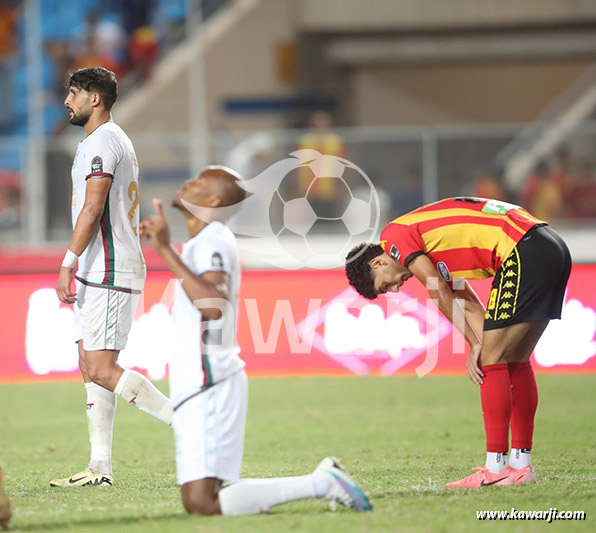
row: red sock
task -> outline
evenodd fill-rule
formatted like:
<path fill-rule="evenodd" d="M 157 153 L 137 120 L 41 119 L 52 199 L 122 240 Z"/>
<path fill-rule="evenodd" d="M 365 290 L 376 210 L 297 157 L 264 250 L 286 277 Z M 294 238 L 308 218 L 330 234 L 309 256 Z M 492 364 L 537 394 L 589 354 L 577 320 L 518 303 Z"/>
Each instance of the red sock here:
<path fill-rule="evenodd" d="M 531 449 L 532 445 L 534 425 L 534 419 L 538 403 L 538 394 L 536 382 L 533 370 L 529 361 L 525 363 L 508 363 L 510 380 L 512 387 L 513 404 L 511 422 L 512 443 L 511 447 L 518 449 Z"/>
<path fill-rule="evenodd" d="M 509 377 L 508 364 L 484 365 L 481 369 L 485 374 L 481 388 L 481 402 L 487 441 L 487 452 L 502 453 L 508 452 L 509 446 L 509 427 L 512 409 L 512 402 L 511 383 Z"/>

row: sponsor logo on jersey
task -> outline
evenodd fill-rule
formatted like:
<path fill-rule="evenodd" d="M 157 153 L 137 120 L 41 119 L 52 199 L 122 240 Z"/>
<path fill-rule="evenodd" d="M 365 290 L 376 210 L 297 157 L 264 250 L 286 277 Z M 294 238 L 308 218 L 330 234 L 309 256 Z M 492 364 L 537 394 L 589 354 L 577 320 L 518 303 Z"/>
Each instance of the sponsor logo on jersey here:
<path fill-rule="evenodd" d="M 482 212 L 492 214 L 496 214 L 503 215 L 507 214 L 510 210 L 519 209 L 520 206 L 513 204 L 505 202 L 494 200 L 488 200 L 482 209 Z"/>
<path fill-rule="evenodd" d="M 103 172 L 103 161 L 101 157 L 100 156 L 96 156 L 92 159 L 91 164 L 91 173 Z"/>
<path fill-rule="evenodd" d="M 390 249 L 390 257 L 396 260 L 396 261 L 399 260 L 399 259 L 401 255 L 399 251 L 395 245 L 392 245 Z"/>
<path fill-rule="evenodd" d="M 223 260 L 221 254 L 217 252 L 215 252 L 212 256 L 211 260 L 211 264 L 213 268 L 220 269 L 224 268 L 223 267 Z"/>
<path fill-rule="evenodd" d="M 446 281 L 450 281 L 451 279 L 451 275 L 449 270 L 445 262 L 442 261 L 437 263 L 437 270 L 442 279 Z"/>

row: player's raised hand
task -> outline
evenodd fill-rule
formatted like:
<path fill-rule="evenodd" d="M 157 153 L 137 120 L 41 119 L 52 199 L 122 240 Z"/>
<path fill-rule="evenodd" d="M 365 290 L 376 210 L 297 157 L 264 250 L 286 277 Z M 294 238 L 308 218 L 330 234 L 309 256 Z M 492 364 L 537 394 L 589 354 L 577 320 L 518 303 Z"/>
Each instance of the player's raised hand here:
<path fill-rule="evenodd" d="M 140 225 L 140 232 L 141 236 L 149 240 L 154 248 L 158 253 L 163 254 L 166 250 L 170 248 L 170 239 L 169 228 L 163 212 L 163 208 L 161 200 L 157 198 L 153 199 L 153 204 L 156 215 L 145 218 Z"/>
<path fill-rule="evenodd" d="M 155 212 L 157 217 L 165 220 L 165 216 L 163 211 L 163 207 L 161 199 L 157 198 L 154 198 L 152 202 L 154 207 Z"/>
<path fill-rule="evenodd" d="M 467 362 L 467 369 L 468 375 L 471 381 L 478 386 L 480 386 L 483 384 L 483 380 L 484 374 L 480 368 L 479 361 L 482 348 L 482 344 L 475 344 L 471 349 Z"/>
<path fill-rule="evenodd" d="M 76 293 L 71 291 L 71 287 L 73 279 L 73 269 L 71 268 L 62 267 L 60 270 L 59 277 L 56 284 L 56 292 L 58 297 L 60 301 L 66 304 L 72 304 L 76 302 Z"/>

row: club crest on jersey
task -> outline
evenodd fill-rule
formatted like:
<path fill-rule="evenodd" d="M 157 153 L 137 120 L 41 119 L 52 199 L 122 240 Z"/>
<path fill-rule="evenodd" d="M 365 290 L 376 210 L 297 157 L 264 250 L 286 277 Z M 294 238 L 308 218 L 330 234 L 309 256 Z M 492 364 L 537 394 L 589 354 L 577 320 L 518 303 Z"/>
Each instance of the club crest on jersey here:
<path fill-rule="evenodd" d="M 437 268 L 438 272 L 442 279 L 446 281 L 451 281 L 451 275 L 446 263 L 441 261 L 437 263 Z"/>
<path fill-rule="evenodd" d="M 395 245 L 392 245 L 390 249 L 390 254 L 389 252 L 390 257 L 397 261 L 400 257 L 401 255 L 399 251 Z"/>
<path fill-rule="evenodd" d="M 221 255 L 217 252 L 215 252 L 212 256 L 211 260 L 211 264 L 213 268 L 220 269 L 224 268 L 223 267 L 223 260 Z"/>
<path fill-rule="evenodd" d="M 101 157 L 100 156 L 96 156 L 92 159 L 91 164 L 91 173 L 103 172 L 103 161 Z"/>

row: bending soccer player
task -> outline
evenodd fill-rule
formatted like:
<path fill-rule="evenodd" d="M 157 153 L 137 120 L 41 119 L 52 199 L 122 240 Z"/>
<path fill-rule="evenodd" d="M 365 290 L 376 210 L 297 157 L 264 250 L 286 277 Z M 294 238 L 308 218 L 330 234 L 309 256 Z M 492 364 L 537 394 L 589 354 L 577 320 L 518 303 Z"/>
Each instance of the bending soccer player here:
<path fill-rule="evenodd" d="M 346 259 L 346 273 L 350 283 L 362 296 L 372 300 L 379 294 L 397 291 L 413 275 L 423 283 L 443 314 L 457 326 L 466 321 L 462 331 L 470 346 L 467 368 L 469 378 L 479 387 L 486 434 L 487 453 L 485 466 L 460 481 L 449 483 L 447 487 L 466 488 L 536 482 L 536 476 L 531 464 L 531 451 L 538 394 L 530 357 L 549 320 L 560 318 L 566 285 L 571 269 L 571 258 L 565 243 L 546 223 L 535 218 L 522 208 L 508 203 L 477 198 L 451 198 L 425 206 L 394 220 L 383 229 L 380 244 L 364 243 L 351 250 Z M 494 281 L 486 310 L 466 280 L 492 277 Z M 463 320 L 457 320 L 458 304 L 454 298 L 463 300 Z M 511 457 L 508 457 L 510 427 L 511 431 Z"/>
<path fill-rule="evenodd" d="M 311 498 L 325 498 L 360 511 L 372 510 L 372 506 L 363 492 L 334 458 L 325 458 L 312 474 L 298 477 L 239 480 L 243 450 L 248 395 L 246 375 L 236 342 L 236 317 L 240 276 L 239 254 L 235 238 L 225 222 L 245 198 L 245 190 L 239 183 L 240 177 L 227 167 L 213 166 L 205 169 L 197 178 L 189 180 L 177 194 L 173 205 L 183 213 L 190 237 L 184 244 L 181 256 L 170 246 L 168 225 L 164 217 L 160 200 L 154 199 L 156 215 L 141 222 L 141 232 L 164 259 L 172 272 L 180 282 L 174 300 L 174 349 L 170 367 L 170 390 L 174 411 L 173 423 L 176 446 L 177 474 L 185 509 L 190 513 L 205 515 L 246 515 L 264 512 L 277 505 L 295 500 Z"/>
<path fill-rule="evenodd" d="M 138 297 L 143 288 L 146 272 L 138 234 L 139 210 L 138 166 L 133 145 L 122 129 L 112 121 L 110 111 L 117 97 L 117 82 L 114 73 L 103 68 L 85 68 L 71 74 L 65 105 L 69 111 L 71 124 L 84 127 L 88 136 L 79 143 L 72 169 L 73 193 L 72 202 L 73 235 L 62 265 L 56 287 L 57 295 L 63 303 L 75 305 L 75 340 L 78 344 L 79 362 L 87 394 L 86 410 L 91 447 L 91 456 L 88 468 L 68 478 L 52 480 L 50 486 L 64 486 L 113 485 L 111 457 L 113 425 L 117 395 L 168 425 L 171 421 L 172 412 L 168 399 L 143 375 L 119 366 L 117 361 L 120 350 L 124 349 L 134 316 Z M 72 292 L 73 268 L 77 261 L 76 292 Z"/>

